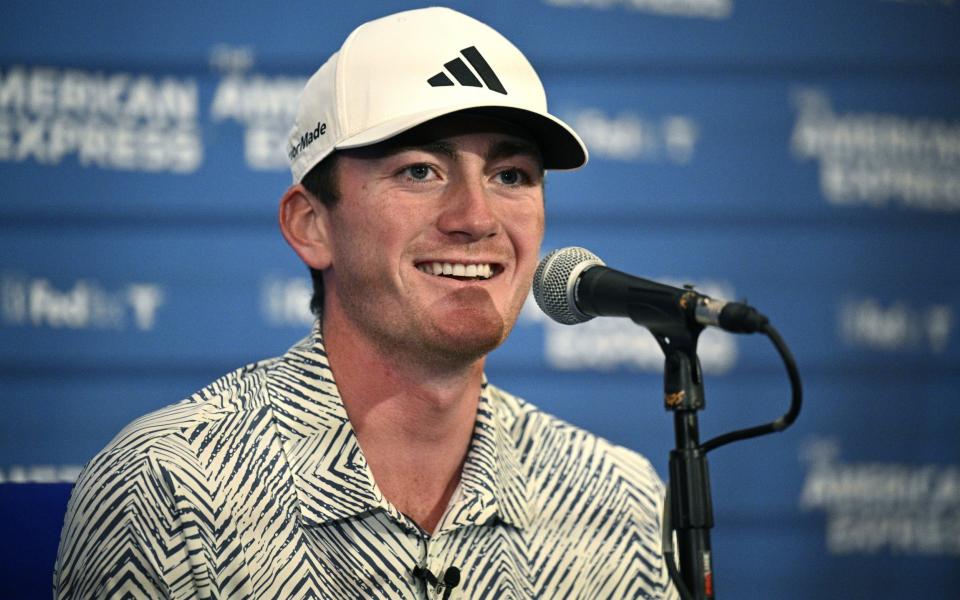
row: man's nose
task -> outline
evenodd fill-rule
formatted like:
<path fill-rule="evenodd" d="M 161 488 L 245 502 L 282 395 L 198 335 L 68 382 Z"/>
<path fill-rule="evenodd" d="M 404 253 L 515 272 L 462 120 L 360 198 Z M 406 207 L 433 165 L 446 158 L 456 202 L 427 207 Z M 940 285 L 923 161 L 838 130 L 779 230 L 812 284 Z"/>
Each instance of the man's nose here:
<path fill-rule="evenodd" d="M 438 228 L 445 234 L 463 238 L 468 241 L 473 241 L 494 235 L 500 230 L 500 223 L 491 203 L 493 200 L 490 193 L 480 181 L 463 181 L 458 184 L 450 187 L 444 199 L 444 207 L 438 220 Z"/>

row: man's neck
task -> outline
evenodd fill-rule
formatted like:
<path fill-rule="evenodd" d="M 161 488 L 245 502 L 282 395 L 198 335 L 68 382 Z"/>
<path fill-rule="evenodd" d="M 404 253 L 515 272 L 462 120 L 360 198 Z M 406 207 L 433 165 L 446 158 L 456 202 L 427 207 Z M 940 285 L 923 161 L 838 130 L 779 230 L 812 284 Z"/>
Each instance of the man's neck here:
<path fill-rule="evenodd" d="M 324 341 L 329 361 L 345 408 L 376 483 L 387 499 L 426 531 L 433 532 L 457 486 L 473 432 L 482 379 L 483 359 L 459 369 L 438 370 L 435 365 L 424 365 L 411 353 L 386 352 L 360 335 L 352 335 L 325 321 Z"/>

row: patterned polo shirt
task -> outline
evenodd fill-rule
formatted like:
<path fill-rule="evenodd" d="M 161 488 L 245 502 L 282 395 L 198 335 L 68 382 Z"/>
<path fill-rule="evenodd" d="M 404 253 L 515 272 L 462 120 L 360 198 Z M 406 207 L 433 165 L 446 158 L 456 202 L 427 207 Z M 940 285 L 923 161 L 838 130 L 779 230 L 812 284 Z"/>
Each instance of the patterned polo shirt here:
<path fill-rule="evenodd" d="M 551 416 L 487 383 L 483 385 L 473 437 L 458 487 L 433 535 L 427 534 L 386 499 L 377 487 L 343 406 L 327 360 L 318 326 L 311 335 L 278 358 L 254 363 L 225 376 L 185 400 L 134 421 L 87 464 L 71 495 L 54 574 L 54 591 L 57 598 L 458 598 L 502 600 L 535 598 L 626 599 L 675 598 L 659 549 L 663 485 L 646 459 Z M 460 582 L 454 588 L 426 584 L 427 571 L 441 580 L 451 566 L 460 570 Z"/>

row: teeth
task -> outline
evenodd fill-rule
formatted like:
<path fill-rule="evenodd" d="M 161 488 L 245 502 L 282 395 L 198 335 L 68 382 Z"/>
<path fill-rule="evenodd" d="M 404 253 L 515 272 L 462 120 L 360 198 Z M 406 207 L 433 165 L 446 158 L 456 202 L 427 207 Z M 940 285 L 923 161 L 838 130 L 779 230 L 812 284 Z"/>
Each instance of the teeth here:
<path fill-rule="evenodd" d="M 469 264 L 442 262 L 434 262 L 430 263 L 423 263 L 417 266 L 418 269 L 427 274 L 438 275 L 447 275 L 459 277 L 469 277 L 483 279 L 489 279 L 493 274 L 493 267 L 489 264 Z"/>

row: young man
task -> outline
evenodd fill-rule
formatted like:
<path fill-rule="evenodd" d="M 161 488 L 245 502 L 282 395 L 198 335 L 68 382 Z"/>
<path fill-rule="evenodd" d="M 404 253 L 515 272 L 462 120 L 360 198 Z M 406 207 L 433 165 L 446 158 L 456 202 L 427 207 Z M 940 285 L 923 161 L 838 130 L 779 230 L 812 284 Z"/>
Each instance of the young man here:
<path fill-rule="evenodd" d="M 440 598 L 658 598 L 674 596 L 659 550 L 662 485 L 646 459 L 575 428 L 488 384 L 483 373 L 484 357 L 508 336 L 529 290 L 544 229 L 543 169 L 580 167 L 587 152 L 574 131 L 546 112 L 546 98 L 536 74 L 519 51 L 491 28 L 453 11 L 433 7 L 385 17 L 359 27 L 305 86 L 288 148 L 294 182 L 280 200 L 280 226 L 285 238 L 314 274 L 317 323 L 311 335 L 283 356 L 237 370 L 184 401 L 134 422 L 87 466 L 71 499 L 54 578 L 59 597 Z"/>

